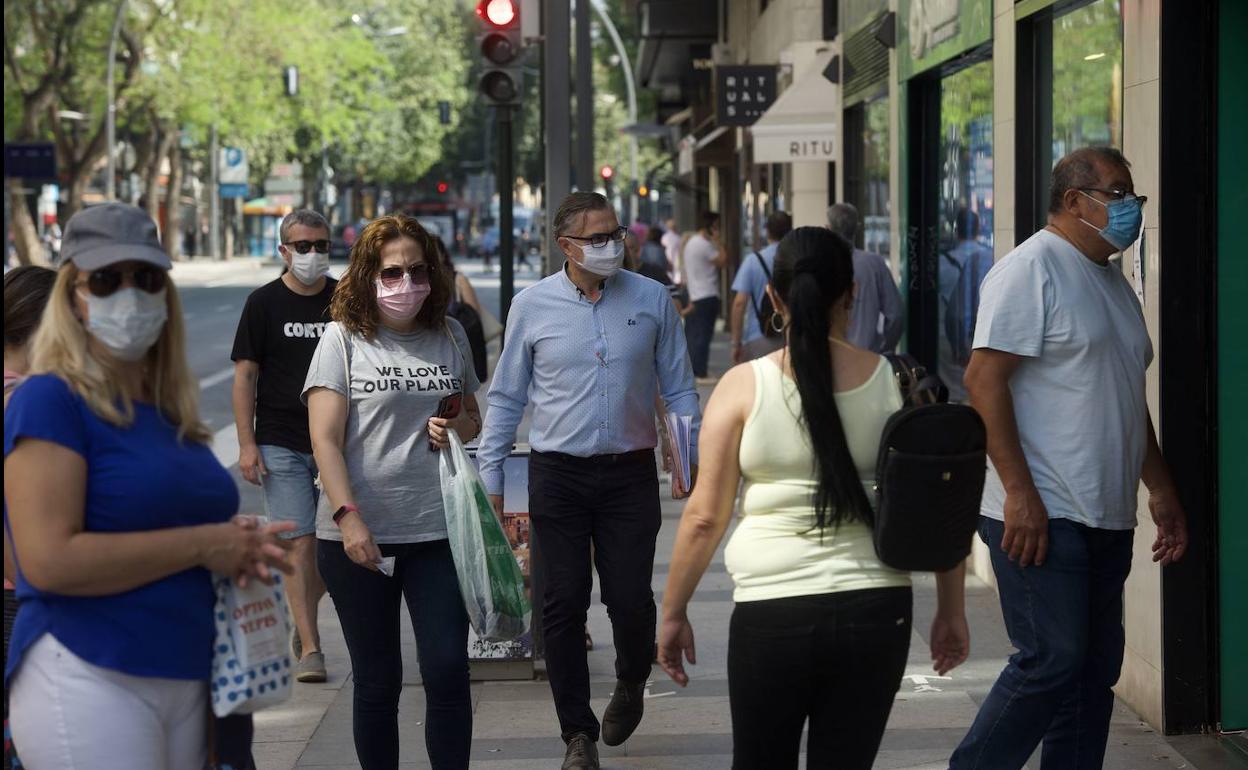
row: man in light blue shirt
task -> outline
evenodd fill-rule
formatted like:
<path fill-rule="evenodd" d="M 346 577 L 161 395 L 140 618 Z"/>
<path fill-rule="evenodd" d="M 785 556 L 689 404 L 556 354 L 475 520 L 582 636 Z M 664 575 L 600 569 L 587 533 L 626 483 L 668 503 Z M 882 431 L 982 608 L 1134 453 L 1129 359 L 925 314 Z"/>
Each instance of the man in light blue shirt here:
<path fill-rule="evenodd" d="M 691 417 L 694 465 L 700 413 L 693 373 L 679 317 L 662 284 L 622 269 L 625 233 L 608 201 L 597 193 L 577 192 L 565 199 L 554 218 L 556 241 L 567 260 L 562 270 L 518 294 L 511 308 L 503 351 L 494 378 L 478 454 L 481 475 L 496 510 L 502 510 L 503 469 L 526 405 L 531 405 L 529 485 L 530 518 L 542 550 L 545 585 L 543 614 L 547 667 L 567 753 L 563 768 L 597 768 L 598 721 L 591 709 L 584 629 L 591 591 L 591 547 L 614 632 L 618 685 L 602 719 L 601 736 L 608 745 L 617 745 L 630 736 L 642 717 L 644 688 L 652 667 L 657 613 L 651 586 L 656 535 L 660 527 L 659 487 L 654 455 L 657 394 L 671 414 Z"/>
<path fill-rule="evenodd" d="M 855 247 L 853 251 L 853 265 L 855 292 L 847 339 L 856 346 L 878 353 L 893 352 L 903 332 L 904 320 L 903 304 L 900 292 L 884 257 Z M 828 227 L 854 245 L 859 225 L 859 214 L 855 207 L 847 203 L 837 203 L 827 210 Z"/>
<path fill-rule="evenodd" d="M 784 344 L 783 333 L 776 332 L 770 336 L 760 323 L 759 313 L 764 304 L 765 288 L 769 283 L 779 242 L 792 228 L 792 217 L 784 211 L 777 211 L 769 215 L 765 227 L 769 244 L 758 252 L 752 253 L 741 263 L 731 288 L 735 293 L 730 319 L 733 361 L 739 363 L 755 359 L 781 348 Z M 763 319 L 762 323 L 771 323 L 769 319 Z"/>

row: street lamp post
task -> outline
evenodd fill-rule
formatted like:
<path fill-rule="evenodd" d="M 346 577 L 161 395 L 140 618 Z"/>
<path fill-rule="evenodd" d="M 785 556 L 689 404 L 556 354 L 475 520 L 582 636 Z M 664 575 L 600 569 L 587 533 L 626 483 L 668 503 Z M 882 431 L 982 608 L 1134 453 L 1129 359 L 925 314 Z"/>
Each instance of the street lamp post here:
<path fill-rule="evenodd" d="M 115 62 L 117 43 L 126 3 L 126 0 L 118 0 L 117 8 L 109 43 L 107 67 L 107 94 L 108 102 L 106 118 L 107 172 L 105 191 L 106 200 L 115 200 L 115 174 L 116 170 L 115 147 L 115 117 L 116 113 L 115 90 Z"/>

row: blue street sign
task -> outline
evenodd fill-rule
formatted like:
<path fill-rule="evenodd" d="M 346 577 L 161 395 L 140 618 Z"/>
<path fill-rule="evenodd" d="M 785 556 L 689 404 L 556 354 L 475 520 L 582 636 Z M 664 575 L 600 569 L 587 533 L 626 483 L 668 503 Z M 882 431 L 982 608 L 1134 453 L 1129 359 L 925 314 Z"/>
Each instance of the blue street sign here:
<path fill-rule="evenodd" d="M 249 187 L 247 184 L 221 184 L 219 187 L 219 193 L 221 198 L 244 198 L 247 196 Z"/>

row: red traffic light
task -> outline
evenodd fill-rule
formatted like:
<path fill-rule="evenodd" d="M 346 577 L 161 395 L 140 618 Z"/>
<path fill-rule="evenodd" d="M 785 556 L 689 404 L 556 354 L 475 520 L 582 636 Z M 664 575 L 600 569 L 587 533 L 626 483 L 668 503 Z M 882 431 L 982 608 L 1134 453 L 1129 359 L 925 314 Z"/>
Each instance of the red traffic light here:
<path fill-rule="evenodd" d="M 436 191 L 440 194 L 444 194 L 448 192 L 449 186 L 447 182 L 443 181 L 439 181 L 436 185 Z"/>
<path fill-rule="evenodd" d="M 614 174 L 613 168 L 609 165 L 603 165 L 600 170 L 600 175 L 602 179 L 607 180 L 611 179 Z"/>
<path fill-rule="evenodd" d="M 512 24 L 518 16 L 518 10 L 514 0 L 481 0 L 476 7 L 476 14 L 487 22 L 497 27 L 505 27 Z"/>

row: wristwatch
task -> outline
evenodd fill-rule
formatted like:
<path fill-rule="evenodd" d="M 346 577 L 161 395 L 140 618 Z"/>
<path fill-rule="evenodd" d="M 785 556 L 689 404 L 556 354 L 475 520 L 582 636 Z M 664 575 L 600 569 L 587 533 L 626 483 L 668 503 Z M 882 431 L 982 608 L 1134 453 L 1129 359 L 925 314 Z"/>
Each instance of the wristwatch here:
<path fill-rule="evenodd" d="M 353 504 L 344 504 L 335 511 L 332 517 L 333 522 L 336 526 L 340 526 L 340 519 L 349 512 L 359 513 L 358 507 Z"/>

